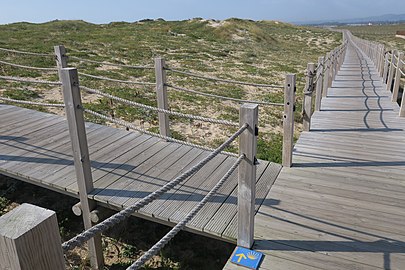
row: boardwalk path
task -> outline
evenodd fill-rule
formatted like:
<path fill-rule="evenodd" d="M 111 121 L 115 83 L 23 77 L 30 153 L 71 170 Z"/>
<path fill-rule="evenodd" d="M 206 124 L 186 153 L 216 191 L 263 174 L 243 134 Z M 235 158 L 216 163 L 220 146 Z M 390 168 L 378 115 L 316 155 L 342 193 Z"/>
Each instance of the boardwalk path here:
<path fill-rule="evenodd" d="M 266 254 L 262 264 L 262 269 L 304 270 L 311 269 L 405 269 L 405 131 L 405 120 L 398 117 L 398 105 L 391 102 L 390 94 L 385 88 L 370 61 L 352 46 L 349 46 L 344 63 L 334 82 L 322 104 L 322 110 L 313 114 L 311 131 L 302 133 L 295 147 L 292 168 L 283 168 L 255 219 L 255 243 L 254 248 Z M 228 262 L 224 269 L 233 269 L 238 268 Z"/>
<path fill-rule="evenodd" d="M 151 193 L 206 157 L 209 152 L 176 143 L 169 142 L 147 135 L 95 124 L 87 123 L 87 131 L 92 169 L 94 189 L 88 196 L 104 206 L 118 210 L 130 205 Z M 70 139 L 66 120 L 62 117 L 8 105 L 0 104 L 0 173 L 75 197 L 79 196 L 73 163 Z M 219 155 L 186 181 L 139 211 L 136 215 L 163 224 L 172 225 L 180 221 L 208 192 L 234 163 L 236 158 L 223 155 Z M 236 242 L 237 184 L 237 173 L 235 172 L 214 197 L 188 225 L 187 230 L 232 242 Z M 256 208 L 265 202 L 265 198 L 281 168 L 278 164 L 261 161 L 257 173 L 257 191 Z"/>

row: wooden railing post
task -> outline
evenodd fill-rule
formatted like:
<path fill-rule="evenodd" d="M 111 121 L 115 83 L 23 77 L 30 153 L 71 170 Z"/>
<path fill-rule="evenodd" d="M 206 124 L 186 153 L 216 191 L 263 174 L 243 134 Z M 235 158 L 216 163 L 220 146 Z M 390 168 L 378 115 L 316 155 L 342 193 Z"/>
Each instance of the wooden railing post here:
<path fill-rule="evenodd" d="M 381 78 L 383 75 L 385 63 L 385 57 L 384 53 L 385 49 L 384 45 L 381 45 L 380 48 L 379 55 L 380 61 L 379 72 Z"/>
<path fill-rule="evenodd" d="M 394 74 L 395 54 L 396 56 L 397 52 L 395 49 L 392 53 L 390 65 L 386 89 L 389 91 L 391 91 L 393 78 Z"/>
<path fill-rule="evenodd" d="M 384 57 L 384 61 L 383 74 L 382 78 L 384 85 L 387 81 L 388 72 L 389 62 L 389 56 L 388 52 L 386 52 Z"/>
<path fill-rule="evenodd" d="M 334 63 L 333 74 L 332 81 L 334 81 L 338 70 L 338 64 L 339 50 L 336 50 L 334 58 Z"/>
<path fill-rule="evenodd" d="M 53 211 L 49 210 L 29 204 L 24 203 L 10 212 L 0 217 L 0 269 L 20 270 L 29 269 L 54 270 L 61 270 L 65 269 L 65 265 L 56 213 Z"/>
<path fill-rule="evenodd" d="M 67 64 L 68 58 L 66 54 L 66 50 L 64 46 L 62 45 L 57 45 L 59 46 L 54 46 L 54 52 L 56 57 L 56 61 L 57 67 L 60 73 L 60 69 L 68 67 L 67 66 Z M 61 75 L 62 74 L 59 74 L 59 78 Z"/>
<path fill-rule="evenodd" d="M 402 73 L 401 75 L 401 70 L 403 65 L 401 60 L 404 54 L 402 53 L 404 52 L 399 52 L 398 55 L 398 61 L 396 61 L 397 65 L 397 67 L 395 73 L 395 78 L 392 95 L 392 100 L 393 102 L 397 102 L 398 98 L 399 89 Z"/>
<path fill-rule="evenodd" d="M 90 212 L 95 206 L 95 202 L 88 199 L 88 193 L 93 190 L 93 184 L 90 160 L 84 121 L 83 112 L 83 107 L 81 101 L 81 97 L 77 69 L 71 68 L 61 68 L 61 78 L 66 114 L 72 146 L 75 169 L 84 224 L 85 229 L 88 229 L 92 227 Z M 93 269 L 102 269 L 104 264 L 101 242 L 101 235 L 97 235 L 97 236 L 88 241 L 91 265 Z"/>
<path fill-rule="evenodd" d="M 322 94 L 323 85 L 324 69 L 324 57 L 319 57 L 318 60 L 318 67 L 316 76 L 317 76 L 316 88 L 315 105 L 315 111 L 320 111 L 321 106 Z"/>
<path fill-rule="evenodd" d="M 331 61 L 330 60 L 330 53 L 327 53 L 326 56 L 326 58 L 324 62 L 324 69 L 323 82 L 323 86 L 322 97 L 327 97 L 327 93 L 329 86 L 329 81 L 330 65 Z"/>
<path fill-rule="evenodd" d="M 401 117 L 405 117 L 405 89 L 402 94 L 402 99 L 399 112 L 399 116 Z"/>
<path fill-rule="evenodd" d="M 311 120 L 312 112 L 312 99 L 314 87 L 314 82 L 313 84 L 315 73 L 314 75 L 315 69 L 315 64 L 313 63 L 308 63 L 307 66 L 306 84 L 304 88 L 303 112 L 303 130 L 305 131 L 309 131 L 310 129 Z"/>
<path fill-rule="evenodd" d="M 239 153 L 245 155 L 245 157 L 241 162 L 238 169 L 238 232 L 237 245 L 250 249 L 253 244 L 254 240 L 254 224 L 255 206 L 256 184 L 256 162 L 258 123 L 258 104 L 243 104 L 240 108 L 240 125 L 248 124 L 248 128 L 240 135 L 239 146 Z"/>
<path fill-rule="evenodd" d="M 282 165 L 286 167 L 291 167 L 292 163 L 293 140 L 294 136 L 294 115 L 295 107 L 294 103 L 295 99 L 296 83 L 296 74 L 287 74 L 286 77 L 284 92 L 284 104 L 283 127 L 283 142 L 282 161 Z"/>
<path fill-rule="evenodd" d="M 165 66 L 165 60 L 162 58 L 155 58 L 155 66 L 156 86 L 157 102 L 158 108 L 168 110 L 168 99 L 167 95 L 166 76 L 166 72 L 164 68 Z M 170 135 L 169 119 L 167 114 L 160 112 L 158 113 L 159 121 L 159 130 L 161 135 L 169 137 Z"/>

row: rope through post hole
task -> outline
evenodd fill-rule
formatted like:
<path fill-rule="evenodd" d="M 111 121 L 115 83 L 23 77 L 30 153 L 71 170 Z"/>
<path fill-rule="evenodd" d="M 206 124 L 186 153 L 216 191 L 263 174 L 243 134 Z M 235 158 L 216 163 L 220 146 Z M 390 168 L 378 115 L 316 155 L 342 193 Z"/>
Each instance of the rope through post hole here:
<path fill-rule="evenodd" d="M 112 118 L 88 109 L 84 109 L 85 112 L 93 115 L 100 118 L 108 121 L 125 127 L 134 130 L 138 131 L 145 134 L 169 141 L 174 142 L 193 147 L 208 151 L 213 151 L 216 149 L 206 147 L 199 145 L 183 141 L 173 138 L 169 137 L 159 134 L 137 127 L 132 124 L 125 121 Z M 226 155 L 231 156 L 237 157 L 237 155 L 229 152 L 223 151 L 222 153 Z"/>
<path fill-rule="evenodd" d="M 273 106 L 284 106 L 284 104 L 282 103 L 275 103 L 262 101 L 250 100 L 246 100 L 228 97 L 212 94 L 202 92 L 185 88 L 176 86 L 169 84 L 164 84 L 168 87 L 176 90 L 181 91 L 192 93 L 199 95 L 215 98 L 218 98 L 223 100 L 227 100 L 234 101 L 240 103 L 249 103 L 262 105 Z"/>
<path fill-rule="evenodd" d="M 241 154 L 231 167 L 212 189 L 209 192 L 181 221 L 160 240 L 150 249 L 145 253 L 135 262 L 131 266 L 126 269 L 129 270 L 134 270 L 138 269 L 161 250 L 173 237 L 185 227 L 187 223 L 191 221 L 206 203 L 212 198 L 238 167 L 240 163 L 246 156 Z"/>
<path fill-rule="evenodd" d="M 285 87 L 280 85 L 260 84 L 252 83 L 239 81 L 226 79 L 222 79 L 214 77 L 211 77 L 203 75 L 179 70 L 166 67 L 165 69 L 175 73 L 186 75 L 197 78 L 215 81 L 221 82 L 228 83 L 243 85 L 258 87 L 273 88 L 277 88 L 282 89 Z"/>
<path fill-rule="evenodd" d="M 124 209 L 89 229 L 76 236 L 70 240 L 62 244 L 62 247 L 65 252 L 79 246 L 93 237 L 97 234 L 101 233 L 115 225 L 121 222 L 130 216 L 131 214 L 145 206 L 156 199 L 175 186 L 194 174 L 215 157 L 219 154 L 237 138 L 238 138 L 240 134 L 246 130 L 249 125 L 245 124 L 222 144 L 197 164 L 192 167 L 182 174 L 147 196 L 143 198 L 131 206 Z"/>

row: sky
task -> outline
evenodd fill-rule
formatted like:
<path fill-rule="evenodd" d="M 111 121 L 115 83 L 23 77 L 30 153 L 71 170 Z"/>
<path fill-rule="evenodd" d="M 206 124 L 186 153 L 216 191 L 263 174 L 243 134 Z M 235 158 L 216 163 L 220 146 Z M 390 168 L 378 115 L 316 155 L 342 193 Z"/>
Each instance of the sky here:
<path fill-rule="evenodd" d="M 257 20 L 278 20 L 288 22 L 293 22 L 336 19 L 347 19 L 389 14 L 405 13 L 405 1 L 401 0 L 243 0 L 117 0 L 113 1 L 99 0 L 72 0 L 66 1 L 44 0 L 0 0 L 0 24 L 4 24 L 23 21 L 39 23 L 57 19 L 62 20 L 83 20 L 94 23 L 108 23 L 114 21 L 123 21 L 132 22 L 148 18 L 152 19 L 161 18 L 168 20 L 181 20 L 199 17 L 207 19 L 216 19 L 220 20 L 232 17 Z"/>

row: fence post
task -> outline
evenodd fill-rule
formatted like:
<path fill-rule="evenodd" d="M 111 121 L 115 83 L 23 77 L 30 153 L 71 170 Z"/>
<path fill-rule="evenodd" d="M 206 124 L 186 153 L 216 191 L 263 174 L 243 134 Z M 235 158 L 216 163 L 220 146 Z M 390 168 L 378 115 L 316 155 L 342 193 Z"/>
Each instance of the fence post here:
<path fill-rule="evenodd" d="M 59 46 L 54 46 L 54 51 L 56 58 L 56 62 L 58 70 L 59 70 L 62 68 L 66 68 L 67 66 L 67 62 L 68 58 L 66 54 L 66 50 L 64 46 L 62 45 L 57 45 Z"/>
<path fill-rule="evenodd" d="M 387 81 L 388 71 L 389 60 L 389 56 L 388 51 L 385 53 L 384 60 L 383 74 L 382 78 L 384 85 Z"/>
<path fill-rule="evenodd" d="M 58 224 L 55 212 L 47 209 L 24 203 L 10 212 L 0 217 L 0 269 L 8 269 L 17 270 L 30 269 L 53 270 L 61 270 L 65 269 L 65 265 L 61 243 Z"/>
<path fill-rule="evenodd" d="M 380 61 L 380 63 L 379 72 L 381 78 L 383 75 L 384 68 L 385 62 L 385 57 L 384 53 L 385 49 L 384 45 L 381 45 L 380 48 L 380 52 L 379 50 L 380 56 L 379 54 Z"/>
<path fill-rule="evenodd" d="M 256 184 L 256 162 L 257 140 L 258 130 L 257 126 L 258 122 L 258 104 L 243 104 L 240 108 L 240 125 L 249 124 L 248 128 L 240 135 L 239 146 L 240 155 L 244 153 L 245 157 L 240 164 L 238 170 L 238 233 L 237 244 L 242 247 L 249 248 L 253 245 L 254 239 L 254 222 L 255 206 Z"/>
<path fill-rule="evenodd" d="M 397 53 L 395 49 L 392 53 L 390 66 L 389 71 L 387 85 L 386 89 L 391 92 L 393 76 L 394 74 L 395 55 Z"/>
<path fill-rule="evenodd" d="M 307 66 L 306 84 L 304 88 L 303 112 L 303 129 L 304 131 L 308 131 L 310 130 L 310 126 L 312 113 L 312 101 L 314 82 L 313 84 L 314 78 L 315 64 L 313 63 L 308 63 Z"/>
<path fill-rule="evenodd" d="M 155 58 L 155 66 L 156 86 L 157 102 L 158 108 L 168 110 L 168 99 L 167 95 L 166 76 L 166 72 L 164 68 L 165 66 L 165 60 L 162 58 Z M 169 119 L 167 114 L 160 112 L 158 113 L 159 121 L 159 130 L 161 135 L 169 137 L 170 135 Z"/>
<path fill-rule="evenodd" d="M 283 127 L 283 144 L 282 161 L 282 165 L 286 167 L 291 167 L 292 163 L 293 140 L 294 136 L 294 115 L 295 107 L 294 103 L 295 99 L 296 83 L 296 74 L 287 74 L 286 77 L 284 92 L 284 104 Z"/>
<path fill-rule="evenodd" d="M 329 81 L 330 65 L 330 53 L 327 53 L 326 56 L 326 58 L 324 62 L 324 67 L 323 82 L 323 86 L 322 97 L 327 97 L 327 93 L 329 85 Z"/>
<path fill-rule="evenodd" d="M 66 115 L 68 123 L 72 146 L 75 169 L 83 218 L 85 230 L 92 227 L 90 212 L 95 206 L 94 201 L 88 199 L 88 194 L 93 188 L 93 183 L 91 171 L 91 167 L 83 114 L 77 69 L 73 68 L 61 68 L 61 77 Z M 100 234 L 88 241 L 89 249 L 90 261 L 93 269 L 102 269 L 104 264 L 101 241 L 101 236 Z"/>
<path fill-rule="evenodd" d="M 401 70 L 403 65 L 401 60 L 404 54 L 402 53 L 404 52 L 399 52 L 398 55 L 397 68 L 396 68 L 394 85 L 392 95 L 392 100 L 393 102 L 397 102 L 398 98 L 399 89 L 402 73 L 401 75 Z"/>
<path fill-rule="evenodd" d="M 322 92 L 323 86 L 324 68 L 324 57 L 319 57 L 318 60 L 318 67 L 316 76 L 317 76 L 316 88 L 315 105 L 315 111 L 320 111 L 321 106 Z"/>
<path fill-rule="evenodd" d="M 399 112 L 399 116 L 401 117 L 405 117 L 405 89 L 402 94 L 402 99 Z"/>
<path fill-rule="evenodd" d="M 333 73 L 332 82 L 334 81 L 337 73 L 338 67 L 338 60 L 339 52 L 340 51 L 336 50 L 334 58 L 334 64 Z"/>

